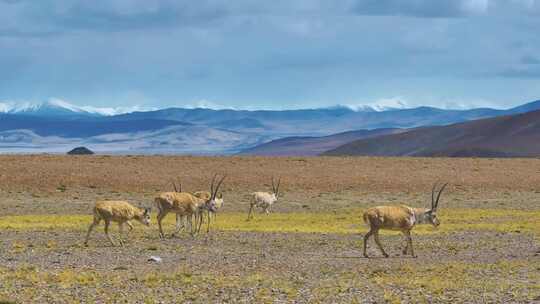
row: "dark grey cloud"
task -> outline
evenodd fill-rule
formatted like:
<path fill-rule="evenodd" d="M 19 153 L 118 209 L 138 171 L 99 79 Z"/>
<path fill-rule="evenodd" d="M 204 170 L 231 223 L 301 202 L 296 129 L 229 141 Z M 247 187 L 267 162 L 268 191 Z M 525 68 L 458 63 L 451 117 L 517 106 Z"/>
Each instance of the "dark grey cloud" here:
<path fill-rule="evenodd" d="M 29 31 L 21 30 L 13 28 L 9 28 L 7 29 L 0 29 L 0 37 L 5 37 L 32 38 L 38 38 L 49 37 L 58 35 L 62 33 L 62 31 L 57 31 L 37 30 Z"/>
<path fill-rule="evenodd" d="M 405 1 L 401 0 L 358 0 L 354 6 L 354 12 L 360 15 L 395 15 L 421 17 L 433 18 L 446 17 L 459 17 L 486 13 L 488 6 L 488 0 L 409 0 Z"/>
<path fill-rule="evenodd" d="M 2 7 L 7 14 L 15 15 L 19 22 L 16 26 L 25 28 L 27 32 L 31 30 L 39 31 L 38 25 L 60 31 L 86 30 L 95 31 L 117 31 L 146 29 L 209 24 L 227 15 L 227 7 L 218 3 L 212 3 L 201 1 L 195 4 L 189 1 L 142 1 L 138 0 L 124 1 L 117 0 L 107 1 L 76 1 L 45 0 L 41 1 L 25 1 L 7 2 Z"/>
<path fill-rule="evenodd" d="M 540 57 L 538 57 L 531 55 L 526 55 L 522 56 L 520 61 L 522 64 L 529 65 L 536 65 L 540 64 Z"/>
<path fill-rule="evenodd" d="M 511 78 L 525 78 L 540 79 L 540 67 L 513 67 L 515 68 L 510 68 L 505 70 L 500 73 L 501 76 Z"/>
<path fill-rule="evenodd" d="M 67 10 L 52 17 L 52 22 L 61 27 L 76 29 L 109 30 L 113 31 L 135 29 L 144 29 L 160 27 L 167 27 L 197 25 L 211 23 L 221 18 L 227 14 L 226 9 L 220 6 L 212 7 L 191 6 L 186 3 L 167 3 L 143 10 L 128 11 L 114 10 L 109 7 L 96 9 L 92 6 L 92 2 L 85 2 L 72 6 Z M 41 16 L 45 19 L 49 16 Z"/>

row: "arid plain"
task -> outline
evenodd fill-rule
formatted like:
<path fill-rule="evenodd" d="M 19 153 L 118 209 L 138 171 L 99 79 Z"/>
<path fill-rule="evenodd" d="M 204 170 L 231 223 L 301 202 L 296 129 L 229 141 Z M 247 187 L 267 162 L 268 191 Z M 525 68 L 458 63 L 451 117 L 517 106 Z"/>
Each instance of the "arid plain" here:
<path fill-rule="evenodd" d="M 540 301 L 540 159 L 375 158 L 371 157 L 229 157 L 95 156 L 73 157 L 46 155 L 34 156 L 0 155 L 0 301 L 19 303 L 37 302 L 127 302 L 131 303 L 220 302 L 377 303 L 479 303 L 484 302 L 527 303 Z M 150 228 L 136 223 L 124 247 L 111 247 L 103 233 L 103 225 L 95 230 L 87 248 L 82 245 L 94 202 L 103 199 L 123 199 L 139 206 L 152 206 L 154 196 L 160 192 L 172 190 L 171 180 L 181 180 L 184 191 L 208 190 L 213 173 L 228 174 L 221 190 L 226 202 L 209 234 L 201 233 L 193 238 L 186 233 L 174 238 L 159 239 L 154 212 Z M 432 186 L 435 181 L 450 182 L 440 201 L 440 228 L 416 227 L 412 234 L 417 258 L 401 255 L 402 235 L 392 232 L 384 233 L 380 239 L 391 257 L 384 259 L 371 239 L 369 246 L 370 260 L 361 256 L 362 235 L 367 229 L 362 220 L 362 210 L 375 205 L 404 204 L 428 208 Z M 270 191 L 271 176 L 282 178 L 281 196 L 269 216 L 256 212 L 254 221 L 246 221 L 250 191 Z M 166 218 L 165 230 L 169 236 L 174 228 L 174 214 Z M 150 256 L 161 256 L 162 263 L 148 261 Z M 117 227 L 112 225 L 113 238 L 118 238 Z"/>

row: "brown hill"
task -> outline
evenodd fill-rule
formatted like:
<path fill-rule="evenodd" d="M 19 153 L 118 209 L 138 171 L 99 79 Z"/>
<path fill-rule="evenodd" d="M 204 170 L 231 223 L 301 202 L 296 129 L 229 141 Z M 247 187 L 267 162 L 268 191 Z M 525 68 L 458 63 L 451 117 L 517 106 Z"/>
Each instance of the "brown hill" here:
<path fill-rule="evenodd" d="M 446 126 L 426 127 L 419 128 L 403 133 L 383 136 L 355 141 L 325 152 L 324 155 L 356 155 L 379 156 L 438 156 L 461 157 L 540 157 L 540 110 L 527 113 L 478 120 Z"/>
<path fill-rule="evenodd" d="M 401 132 L 401 129 L 397 129 L 387 128 L 388 129 L 365 130 L 350 131 L 321 137 L 287 137 L 271 141 L 240 152 L 240 154 L 247 155 L 274 156 L 314 156 L 347 143 L 360 139 Z"/>

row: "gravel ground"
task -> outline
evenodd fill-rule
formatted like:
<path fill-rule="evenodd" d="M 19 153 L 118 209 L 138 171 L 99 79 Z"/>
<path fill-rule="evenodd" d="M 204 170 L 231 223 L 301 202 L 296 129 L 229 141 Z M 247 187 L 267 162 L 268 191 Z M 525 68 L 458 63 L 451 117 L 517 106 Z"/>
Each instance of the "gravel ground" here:
<path fill-rule="evenodd" d="M 519 231 L 471 230 L 413 235 L 417 259 L 400 255 L 403 241 L 399 235 L 382 235 L 381 239 L 391 258 L 382 258 L 371 239 L 368 259 L 361 257 L 361 234 L 354 234 L 215 231 L 193 237 L 183 234 L 176 238 L 159 239 L 155 225 L 147 229 L 137 224 L 124 247 L 111 247 L 106 240 L 101 227 L 95 230 L 88 247 L 82 247 L 82 240 L 88 223 L 81 223 L 77 230 L 0 229 L 0 299 L 17 303 L 180 303 L 352 303 L 529 303 L 540 302 L 540 231 Z M 426 206 L 432 181 L 440 178 L 452 182 L 440 204 L 445 208 L 509 210 L 540 211 L 540 195 L 537 191 L 540 179 L 540 159 L 501 160 L 394 158 L 215 158 L 178 157 L 121 157 L 1 156 L 0 160 L 1 208 L 3 215 L 90 214 L 90 209 L 96 199 L 127 199 L 139 205 L 147 205 L 158 191 L 170 190 L 169 179 L 182 176 L 184 187 L 203 190 L 213 168 L 229 174 L 224 190 L 226 204 L 219 217 L 226 221 L 228 212 L 248 211 L 246 195 L 250 191 L 269 188 L 269 175 L 284 175 L 283 196 L 273 211 L 279 213 L 304 212 L 332 212 L 383 204 L 409 203 L 414 206 Z M 151 256 L 161 256 L 162 262 L 148 261 Z"/>

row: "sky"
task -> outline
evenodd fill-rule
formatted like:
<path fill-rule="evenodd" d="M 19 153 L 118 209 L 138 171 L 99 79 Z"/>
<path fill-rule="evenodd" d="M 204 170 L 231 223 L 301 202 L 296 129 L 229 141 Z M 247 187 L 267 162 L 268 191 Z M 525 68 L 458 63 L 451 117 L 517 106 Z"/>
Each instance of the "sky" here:
<path fill-rule="evenodd" d="M 428 105 L 446 108 L 468 108 L 485 106 L 506 108 L 540 98 L 540 0 L 276 0 L 270 1 L 236 0 L 163 1 L 139 0 L 78 1 L 74 0 L 0 0 L 0 102 L 15 104 L 55 99 L 81 106 L 134 108 L 193 107 L 260 109 L 314 108 L 341 105 L 357 108 L 366 105 L 405 107 Z"/>

